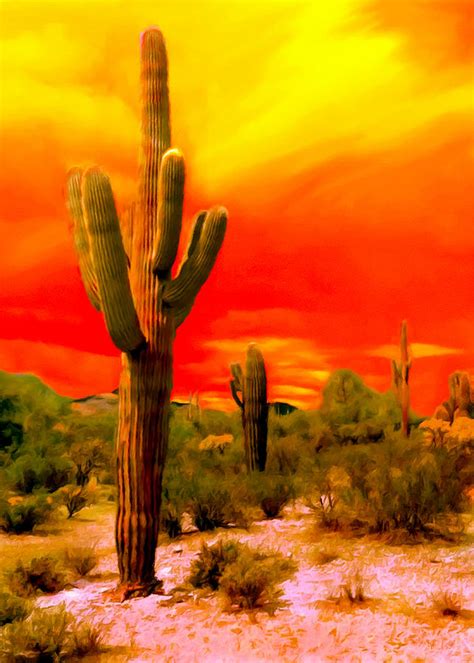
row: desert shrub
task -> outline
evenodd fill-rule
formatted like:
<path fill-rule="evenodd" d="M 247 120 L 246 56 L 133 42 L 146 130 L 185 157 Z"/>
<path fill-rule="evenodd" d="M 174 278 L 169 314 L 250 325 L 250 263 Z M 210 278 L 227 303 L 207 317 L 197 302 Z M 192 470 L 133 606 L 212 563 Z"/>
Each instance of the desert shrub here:
<path fill-rule="evenodd" d="M 292 477 L 277 475 L 273 475 L 266 473 L 258 475 L 254 473 L 247 478 L 247 483 L 252 500 L 254 503 L 258 504 L 268 518 L 275 518 L 279 516 L 283 507 L 296 495 L 295 485 Z"/>
<path fill-rule="evenodd" d="M 296 567 L 293 561 L 283 558 L 279 553 L 259 552 L 237 541 L 220 541 L 212 546 L 203 545 L 198 557 L 193 561 L 189 581 L 196 587 L 208 587 L 214 590 L 221 589 L 225 597 L 227 606 L 232 609 L 248 609 L 252 610 L 258 608 L 273 612 L 277 605 L 282 592 L 277 586 L 282 582 L 288 579 L 295 571 Z"/>
<path fill-rule="evenodd" d="M 235 561 L 239 553 L 240 547 L 240 543 L 233 541 L 220 541 L 210 547 L 204 543 L 197 558 L 192 563 L 189 579 L 192 585 L 199 588 L 206 587 L 217 590 L 225 567 Z"/>
<path fill-rule="evenodd" d="M 204 479 L 194 479 L 189 486 L 189 496 L 186 507 L 192 518 L 194 525 L 201 531 L 213 530 L 218 527 L 226 527 L 232 523 L 242 525 L 246 523 L 243 512 L 239 505 L 239 499 L 237 491 L 233 491 L 231 486 L 227 487 L 222 481 L 219 487 L 218 478 L 209 477 Z"/>
<path fill-rule="evenodd" d="M 35 609 L 29 617 L 23 621 L 18 621 L 4 627 L 0 635 L 0 653 L 5 661 L 35 661 L 43 663 L 52 663 L 69 659 L 73 657 L 79 658 L 87 655 L 100 653 L 102 647 L 100 634 L 98 629 L 87 624 L 79 624 L 65 609 L 63 605 L 59 607 Z"/>
<path fill-rule="evenodd" d="M 160 529 L 168 534 L 169 538 L 172 539 L 178 538 L 182 533 L 181 517 L 182 513 L 177 503 L 169 498 L 164 497 L 160 512 Z"/>
<path fill-rule="evenodd" d="M 318 565 L 325 565 L 330 563 L 336 560 L 341 558 L 340 553 L 335 544 L 326 544 L 313 548 L 310 552 L 310 560 L 313 564 Z"/>
<path fill-rule="evenodd" d="M 67 457 L 63 456 L 58 457 L 49 453 L 43 455 L 35 451 L 24 451 L 7 469 L 7 477 L 8 481 L 13 488 L 21 493 L 30 494 L 36 490 L 40 489 L 44 489 L 49 492 L 53 492 L 68 483 L 69 475 L 71 467 L 71 463 Z"/>
<path fill-rule="evenodd" d="M 67 579 L 61 564 L 59 560 L 48 556 L 34 558 L 28 563 L 18 561 L 15 568 L 6 573 L 7 582 L 11 591 L 19 596 L 28 597 L 35 595 L 39 592 L 48 594 L 58 592 L 64 589 L 67 585 Z"/>
<path fill-rule="evenodd" d="M 105 467 L 110 461 L 110 451 L 101 439 L 87 439 L 73 443 L 70 448 L 68 454 L 71 460 L 74 464 L 73 474 L 76 485 L 83 487 L 88 484 L 93 474 Z"/>
<path fill-rule="evenodd" d="M 427 448 L 417 431 L 413 431 L 409 440 L 393 431 L 382 443 L 340 448 L 337 455 L 333 449 L 318 456 L 313 484 L 318 498 L 322 523 L 334 529 L 353 524 L 373 532 L 385 532 L 400 529 L 411 535 L 429 532 L 440 514 L 463 509 L 464 487 L 462 476 L 457 470 L 458 451 L 445 448 Z"/>
<path fill-rule="evenodd" d="M 65 549 L 64 554 L 64 563 L 66 567 L 75 573 L 78 577 L 83 577 L 89 574 L 96 566 L 98 562 L 98 557 L 95 545 L 82 545 Z"/>
<path fill-rule="evenodd" d="M 0 627 L 18 620 L 25 619 L 31 611 L 32 607 L 30 602 L 21 597 L 12 594 L 7 592 L 1 591 L 0 594 Z"/>
<path fill-rule="evenodd" d="M 250 610 L 261 609 L 273 614 L 275 610 L 281 603 L 282 590 L 278 585 L 288 579 L 296 569 L 294 562 L 283 558 L 278 554 L 266 554 L 258 553 L 246 547 L 242 547 L 235 561 L 225 566 L 219 585 L 224 595 L 228 609 Z"/>
<path fill-rule="evenodd" d="M 60 488 L 57 493 L 59 501 L 62 504 L 66 507 L 68 514 L 68 519 L 83 509 L 93 504 L 95 500 L 96 485 L 94 481 L 90 481 L 84 485 L 79 485 L 69 484 Z"/>
<path fill-rule="evenodd" d="M 0 502 L 0 529 L 9 533 L 19 534 L 33 531 L 37 525 L 44 523 L 47 519 L 53 507 L 52 500 L 43 494 L 35 494 L 27 497 L 16 497 L 9 500 L 3 498 Z"/>
<path fill-rule="evenodd" d="M 367 592 L 364 580 L 360 573 L 356 572 L 353 576 L 346 578 L 346 579 L 341 586 L 340 592 L 340 596 L 347 599 L 352 604 L 357 603 L 361 604 L 367 601 Z"/>

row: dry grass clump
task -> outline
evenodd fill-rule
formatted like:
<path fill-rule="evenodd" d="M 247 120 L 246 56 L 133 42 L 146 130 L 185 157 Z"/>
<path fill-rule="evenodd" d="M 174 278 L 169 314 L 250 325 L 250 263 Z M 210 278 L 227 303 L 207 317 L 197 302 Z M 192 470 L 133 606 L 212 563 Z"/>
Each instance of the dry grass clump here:
<path fill-rule="evenodd" d="M 314 565 L 322 566 L 330 563 L 336 560 L 341 559 L 341 555 L 336 545 L 334 544 L 324 544 L 321 546 L 319 546 L 312 549 L 309 554 L 310 560 Z"/>
<path fill-rule="evenodd" d="M 85 577 L 97 566 L 98 560 L 98 556 L 96 550 L 96 545 L 94 544 L 64 549 L 64 563 L 66 567 L 72 571 L 79 577 Z"/>
<path fill-rule="evenodd" d="M 0 591 L 0 627 L 13 622 L 25 619 L 32 610 L 32 606 L 29 600 L 16 596 L 8 592 Z"/>
<path fill-rule="evenodd" d="M 36 608 L 27 619 L 11 623 L 4 627 L 0 634 L 0 659 L 7 661 L 24 661 L 47 662 L 61 661 L 73 658 L 80 658 L 93 654 L 99 654 L 102 650 L 102 637 L 98 628 L 86 623 L 79 623 L 65 610 L 64 606 L 50 608 Z"/>
<path fill-rule="evenodd" d="M 29 597 L 41 593 L 49 594 L 56 593 L 64 589 L 69 584 L 61 562 L 56 558 L 49 556 L 44 556 L 32 559 L 29 563 L 18 561 L 15 568 L 6 573 L 6 577 L 7 583 L 11 591 L 18 596 Z"/>
<path fill-rule="evenodd" d="M 461 592 L 450 591 L 448 590 L 433 596 L 433 607 L 436 613 L 444 617 L 450 617 L 454 618 L 461 617 L 472 617 L 472 611 L 465 610 L 463 606 L 465 602 L 464 598 Z"/>

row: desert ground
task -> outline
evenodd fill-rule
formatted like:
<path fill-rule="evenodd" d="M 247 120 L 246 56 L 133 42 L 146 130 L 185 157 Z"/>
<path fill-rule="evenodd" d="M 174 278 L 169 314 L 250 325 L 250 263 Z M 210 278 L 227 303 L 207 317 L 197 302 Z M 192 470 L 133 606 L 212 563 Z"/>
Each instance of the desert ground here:
<path fill-rule="evenodd" d="M 474 652 L 474 568 L 470 535 L 466 533 L 460 543 L 435 542 L 411 545 L 392 545 L 374 537 L 347 537 L 317 528 L 313 512 L 300 502 L 285 507 L 281 518 L 254 522 L 248 529 L 220 528 L 211 532 L 199 532 L 186 522 L 182 537 L 171 541 L 163 534 L 157 552 L 157 574 L 163 581 L 163 594 L 116 603 L 104 596 L 118 580 L 114 540 L 114 507 L 109 501 L 85 509 L 65 524 L 63 519 L 32 535 L 0 535 L 0 555 L 6 568 L 19 556 L 26 559 L 43 554 L 58 554 L 71 543 L 96 543 L 99 562 L 90 574 L 59 593 L 36 598 L 37 605 L 44 607 L 62 604 L 81 621 L 92 623 L 101 631 L 103 651 L 87 659 L 105 661 L 221 662 L 244 661 L 401 661 L 472 661 Z M 196 589 L 186 584 L 191 562 L 197 556 L 203 542 L 210 545 L 221 539 L 235 538 L 257 549 L 277 551 L 296 562 L 297 572 L 282 584 L 283 593 L 273 615 L 260 611 L 227 611 L 219 593 Z M 454 617 L 441 613 L 447 595 L 462 603 L 462 611 Z M 363 600 L 350 602 L 342 588 L 352 586 L 362 588 Z"/>

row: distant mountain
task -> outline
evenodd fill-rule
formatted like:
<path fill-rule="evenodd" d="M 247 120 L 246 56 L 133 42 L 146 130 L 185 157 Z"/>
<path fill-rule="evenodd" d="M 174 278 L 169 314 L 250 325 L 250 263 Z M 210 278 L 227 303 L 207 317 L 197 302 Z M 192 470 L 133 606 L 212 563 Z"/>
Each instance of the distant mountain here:
<path fill-rule="evenodd" d="M 0 371 L 0 398 L 6 398 L 13 399 L 22 405 L 27 410 L 32 411 L 35 405 L 40 405 L 46 410 L 59 413 L 69 406 L 73 399 L 59 395 L 39 378 L 31 374 L 15 374 L 4 371 Z"/>
<path fill-rule="evenodd" d="M 299 408 L 295 406 L 285 402 L 276 401 L 269 403 L 269 406 L 277 415 L 282 416 L 290 414 Z"/>

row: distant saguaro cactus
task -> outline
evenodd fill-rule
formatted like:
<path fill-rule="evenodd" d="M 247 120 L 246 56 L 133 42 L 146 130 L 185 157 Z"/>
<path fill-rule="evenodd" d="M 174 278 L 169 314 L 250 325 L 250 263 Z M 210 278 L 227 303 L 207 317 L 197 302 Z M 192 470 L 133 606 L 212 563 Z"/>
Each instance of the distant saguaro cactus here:
<path fill-rule="evenodd" d="M 402 433 L 407 437 L 409 432 L 409 426 L 408 422 L 409 414 L 410 397 L 409 388 L 409 374 L 412 362 L 409 349 L 407 337 L 407 322 L 403 321 L 401 326 L 400 343 L 400 364 L 392 359 L 392 387 L 397 395 L 400 404 L 402 416 L 401 427 Z"/>
<path fill-rule="evenodd" d="M 244 438 L 245 461 L 249 471 L 259 470 L 264 472 L 266 463 L 267 453 L 268 419 L 267 386 L 266 372 L 263 356 L 255 343 L 248 345 L 246 363 L 246 370 L 245 375 L 239 363 L 231 363 L 231 371 L 233 378 L 230 382 L 231 393 L 237 405 L 241 408 Z M 242 398 L 238 397 L 240 391 Z"/>
<path fill-rule="evenodd" d="M 172 384 L 172 349 L 176 328 L 185 320 L 201 287 L 209 276 L 224 238 L 227 215 L 225 208 L 218 207 L 197 214 L 186 253 L 175 276 L 171 278 L 171 269 L 176 257 L 181 230 L 185 172 L 183 155 L 176 149 L 171 149 L 169 109 L 167 53 L 163 36 L 157 28 L 150 28 L 143 33 L 141 40 L 142 141 L 141 146 L 138 201 L 124 218 L 120 227 L 109 178 L 98 168 L 71 170 L 68 179 L 68 204 L 74 224 L 75 240 L 83 282 L 92 304 L 103 312 L 106 326 L 114 343 L 122 352 L 122 370 L 119 394 L 119 421 L 117 442 L 118 506 L 116 525 L 116 541 L 120 578 L 117 596 L 122 599 L 151 594 L 158 586 L 154 566 L 159 524 L 163 470 L 168 446 L 170 395 Z"/>
<path fill-rule="evenodd" d="M 450 395 L 449 400 L 441 404 L 436 410 L 434 417 L 438 419 L 452 423 L 459 417 L 467 417 L 474 416 L 474 394 L 471 388 L 469 373 L 465 371 L 457 371 L 449 376 L 449 389 Z"/>

